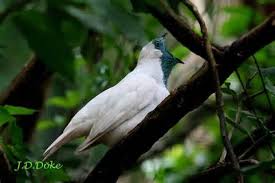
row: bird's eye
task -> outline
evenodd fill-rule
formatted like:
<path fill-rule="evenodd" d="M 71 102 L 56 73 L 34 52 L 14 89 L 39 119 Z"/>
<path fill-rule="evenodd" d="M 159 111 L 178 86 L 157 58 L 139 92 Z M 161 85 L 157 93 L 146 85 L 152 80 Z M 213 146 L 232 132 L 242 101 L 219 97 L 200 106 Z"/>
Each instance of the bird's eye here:
<path fill-rule="evenodd" d="M 160 47 L 160 43 L 158 42 L 155 43 L 156 47 Z"/>

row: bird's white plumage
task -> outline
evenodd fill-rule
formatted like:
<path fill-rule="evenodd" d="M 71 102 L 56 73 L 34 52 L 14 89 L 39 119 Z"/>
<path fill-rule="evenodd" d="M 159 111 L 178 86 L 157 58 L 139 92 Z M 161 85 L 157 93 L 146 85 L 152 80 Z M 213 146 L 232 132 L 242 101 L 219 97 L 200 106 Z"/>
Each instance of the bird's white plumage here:
<path fill-rule="evenodd" d="M 53 153 L 64 144 L 74 138 L 81 136 L 87 136 L 85 142 L 77 149 L 81 151 L 84 150 L 94 144 L 101 143 L 111 146 L 116 143 L 139 123 L 141 122 L 143 118 L 159 104 L 169 93 L 163 82 L 163 74 L 161 68 L 161 63 L 160 58 L 162 54 L 159 50 L 155 49 L 153 44 L 149 43 L 142 49 L 138 63 L 135 69 L 116 85 L 108 89 L 101 93 L 85 105 L 72 119 L 63 132 L 63 134 L 44 152 L 45 159 Z"/>

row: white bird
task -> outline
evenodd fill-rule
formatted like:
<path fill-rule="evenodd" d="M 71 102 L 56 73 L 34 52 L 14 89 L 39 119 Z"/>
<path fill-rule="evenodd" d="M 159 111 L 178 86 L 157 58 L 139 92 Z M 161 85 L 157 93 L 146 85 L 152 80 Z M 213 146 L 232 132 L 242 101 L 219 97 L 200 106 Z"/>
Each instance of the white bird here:
<path fill-rule="evenodd" d="M 64 144 L 78 137 L 87 136 L 85 140 L 77 149 L 78 153 L 100 143 L 104 144 L 111 147 L 115 144 L 130 131 L 138 125 L 144 118 L 144 117 L 166 98 L 169 94 L 167 87 L 167 81 L 173 67 L 178 63 L 184 63 L 171 55 L 166 48 L 164 35 L 153 40 L 143 47 L 140 53 L 137 65 L 133 71 L 131 72 L 117 84 L 101 93 L 91 100 L 73 117 L 63 132 L 47 149 L 44 153 L 44 160 L 46 159 L 59 149 Z"/>

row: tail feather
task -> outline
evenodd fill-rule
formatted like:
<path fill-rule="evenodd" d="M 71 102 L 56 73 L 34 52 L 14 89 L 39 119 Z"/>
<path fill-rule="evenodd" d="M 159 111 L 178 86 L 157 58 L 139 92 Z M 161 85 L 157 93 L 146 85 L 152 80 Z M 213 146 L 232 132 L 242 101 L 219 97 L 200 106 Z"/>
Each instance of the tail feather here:
<path fill-rule="evenodd" d="M 96 136 L 92 138 L 91 139 L 89 135 L 82 144 L 78 146 L 78 149 L 77 147 L 76 152 L 77 154 L 82 152 L 92 147 L 97 145 L 99 143 L 98 141 L 104 134 L 105 136 L 105 133 L 101 133 Z"/>
<path fill-rule="evenodd" d="M 97 145 L 99 143 L 96 143 L 96 140 L 89 141 L 85 140 L 76 150 L 77 155 L 78 154 L 88 149 L 93 146 Z"/>
<path fill-rule="evenodd" d="M 46 150 L 43 154 L 44 158 L 43 161 L 44 161 L 54 153 L 62 146 L 74 138 L 81 136 L 79 133 L 76 133 L 77 130 L 75 129 L 73 130 L 67 130 L 66 132 L 66 130 L 51 144 Z"/>

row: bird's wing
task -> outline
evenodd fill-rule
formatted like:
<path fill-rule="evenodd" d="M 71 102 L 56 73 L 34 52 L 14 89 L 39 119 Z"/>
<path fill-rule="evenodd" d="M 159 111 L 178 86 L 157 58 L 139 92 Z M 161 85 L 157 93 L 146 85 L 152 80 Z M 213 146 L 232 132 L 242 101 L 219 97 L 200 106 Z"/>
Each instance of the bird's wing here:
<path fill-rule="evenodd" d="M 137 114 L 146 107 L 154 102 L 158 102 L 154 98 L 159 89 L 160 86 L 156 83 L 154 79 L 146 75 L 139 74 L 135 76 L 130 76 L 121 81 L 117 86 L 108 92 L 105 97 L 107 97 L 104 104 L 100 106 L 100 113 L 99 117 L 94 121 L 89 135 L 82 145 L 79 146 L 78 151 L 83 151 L 89 147 L 101 137 L 121 124 L 129 119 L 133 118 Z M 91 118 L 94 116 L 91 114 Z"/>

